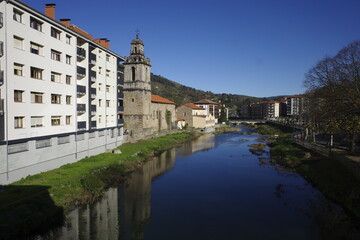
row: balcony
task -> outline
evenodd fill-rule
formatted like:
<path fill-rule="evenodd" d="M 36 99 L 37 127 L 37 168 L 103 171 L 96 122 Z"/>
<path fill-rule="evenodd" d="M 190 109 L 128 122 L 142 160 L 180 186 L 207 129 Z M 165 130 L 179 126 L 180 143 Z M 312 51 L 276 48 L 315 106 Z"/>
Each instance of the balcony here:
<path fill-rule="evenodd" d="M 123 125 L 124 123 L 124 119 L 118 119 L 117 121 L 118 125 L 119 127 L 119 125 Z"/>
<path fill-rule="evenodd" d="M 77 86 L 77 94 L 80 95 L 85 95 L 86 93 L 86 86 L 78 85 Z"/>
<path fill-rule="evenodd" d="M 117 85 L 119 86 L 124 84 L 124 75 L 122 74 L 118 74 L 117 79 Z"/>
<path fill-rule="evenodd" d="M 86 105 L 84 104 L 77 104 L 77 112 L 78 114 L 82 114 L 86 112 Z"/>
<path fill-rule="evenodd" d="M 0 115 L 3 115 L 4 113 L 4 99 L 0 99 Z"/>
<path fill-rule="evenodd" d="M 89 57 L 89 61 L 90 65 L 94 65 L 92 66 L 96 65 L 96 55 L 92 53 L 90 53 Z"/>
<path fill-rule="evenodd" d="M 95 83 L 96 81 L 96 76 L 97 76 L 95 71 L 91 70 L 90 71 L 90 79 L 92 83 Z"/>
<path fill-rule="evenodd" d="M 90 88 L 90 95 L 92 99 L 95 99 L 96 97 L 96 88 Z"/>
<path fill-rule="evenodd" d="M 91 128 L 92 129 L 96 129 L 97 125 L 97 122 L 95 121 L 91 121 L 90 129 Z"/>
<path fill-rule="evenodd" d="M 118 99 L 123 99 L 124 97 L 124 93 L 122 92 L 118 93 L 117 94 Z"/>
<path fill-rule="evenodd" d="M 3 85 L 4 81 L 4 72 L 2 69 L 0 72 L 0 85 Z"/>
<path fill-rule="evenodd" d="M 96 115 L 96 105 L 91 105 L 90 109 L 91 113 L 92 116 Z"/>
<path fill-rule="evenodd" d="M 79 61 L 84 60 L 86 57 L 86 50 L 84 48 L 78 47 L 77 48 L 77 57 Z"/>
<path fill-rule="evenodd" d="M 124 112 L 124 107 L 122 106 L 118 106 L 118 112 Z"/>
<path fill-rule="evenodd" d="M 78 66 L 77 67 L 77 75 L 78 79 L 80 79 L 86 76 L 86 69 L 82 67 Z"/>
<path fill-rule="evenodd" d="M 82 122 L 78 122 L 77 125 L 78 130 L 85 130 L 86 128 L 86 121 L 80 121 Z"/>

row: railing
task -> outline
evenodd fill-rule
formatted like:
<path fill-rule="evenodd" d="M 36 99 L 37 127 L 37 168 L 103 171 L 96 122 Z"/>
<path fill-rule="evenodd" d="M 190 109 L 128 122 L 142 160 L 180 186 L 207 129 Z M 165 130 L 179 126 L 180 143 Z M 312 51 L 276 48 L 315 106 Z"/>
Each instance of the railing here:
<path fill-rule="evenodd" d="M 124 112 L 124 107 L 122 106 L 118 106 L 118 112 Z"/>
<path fill-rule="evenodd" d="M 96 115 L 96 105 L 91 105 L 90 107 L 91 115 Z"/>
<path fill-rule="evenodd" d="M 86 57 L 86 50 L 84 48 L 78 47 L 77 48 L 77 57 L 83 59 L 87 58 Z"/>
<path fill-rule="evenodd" d="M 85 95 L 86 93 L 86 86 L 78 85 L 77 86 L 77 94 L 81 95 Z"/>
<path fill-rule="evenodd" d="M 83 77 L 87 76 L 86 75 L 86 69 L 80 66 L 77 66 L 77 76 L 82 78 Z"/>
<path fill-rule="evenodd" d="M 78 122 L 77 125 L 78 130 L 85 129 L 86 129 L 86 121 L 80 121 L 82 122 Z"/>
<path fill-rule="evenodd" d="M 96 98 L 96 88 L 91 88 L 90 91 L 91 98 Z"/>
<path fill-rule="evenodd" d="M 118 121 L 118 125 L 123 125 L 124 123 L 124 119 L 118 119 L 117 123 Z"/>
<path fill-rule="evenodd" d="M 90 76 L 91 82 L 95 83 L 96 81 L 96 76 L 97 76 L 95 71 L 91 70 L 90 72 Z"/>
<path fill-rule="evenodd" d="M 125 93 L 121 92 L 117 94 L 118 98 L 119 99 L 123 99 L 124 98 L 124 94 Z"/>
<path fill-rule="evenodd" d="M 122 74 L 118 74 L 117 85 L 119 86 L 120 85 L 124 85 L 124 75 Z"/>
<path fill-rule="evenodd" d="M 77 112 L 80 113 L 85 113 L 86 111 L 86 105 L 84 104 L 77 104 Z"/>
<path fill-rule="evenodd" d="M 3 114 L 4 112 L 4 99 L 0 99 L 0 114 Z"/>
<path fill-rule="evenodd" d="M 1 86 L 4 82 L 4 72 L 2 69 L 0 72 L 0 84 Z"/>
<path fill-rule="evenodd" d="M 89 57 L 89 61 L 91 65 L 95 65 L 96 63 L 96 55 L 92 53 L 90 53 Z"/>

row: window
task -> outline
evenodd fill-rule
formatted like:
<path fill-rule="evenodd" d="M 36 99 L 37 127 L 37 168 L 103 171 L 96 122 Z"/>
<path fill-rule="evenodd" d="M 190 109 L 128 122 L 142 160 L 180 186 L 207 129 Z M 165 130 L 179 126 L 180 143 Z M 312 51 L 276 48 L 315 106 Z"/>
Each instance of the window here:
<path fill-rule="evenodd" d="M 109 77 L 110 77 L 110 70 L 106 70 L 106 76 Z"/>
<path fill-rule="evenodd" d="M 99 115 L 98 122 L 101 123 L 102 123 L 102 115 Z"/>
<path fill-rule="evenodd" d="M 67 44 L 71 44 L 71 36 L 70 35 L 66 35 L 66 42 Z"/>
<path fill-rule="evenodd" d="M 24 39 L 14 35 L 13 38 L 14 43 L 14 47 L 19 49 L 23 49 L 23 41 Z"/>
<path fill-rule="evenodd" d="M 22 17 L 23 13 L 20 11 L 16 9 L 13 9 L 13 20 L 18 22 L 22 23 Z"/>
<path fill-rule="evenodd" d="M 110 107 L 110 100 L 106 100 L 106 107 Z"/>
<path fill-rule="evenodd" d="M 135 81 L 135 67 L 130 68 L 132 69 L 132 81 Z"/>
<path fill-rule="evenodd" d="M 61 81 L 61 74 L 55 72 L 51 72 L 51 81 L 54 82 L 60 83 Z"/>
<path fill-rule="evenodd" d="M 54 104 L 61 104 L 61 95 L 57 94 L 51 94 L 51 103 Z"/>
<path fill-rule="evenodd" d="M 30 42 L 30 52 L 34 54 L 40 55 L 44 55 L 41 53 L 43 53 L 42 48 L 43 50 L 43 46 L 40 45 L 33 42 Z"/>
<path fill-rule="evenodd" d="M 41 32 L 42 32 L 42 24 L 44 24 L 40 21 L 32 17 L 30 17 L 30 27 Z"/>
<path fill-rule="evenodd" d="M 31 78 L 40 79 L 42 79 L 42 74 L 43 70 L 38 68 L 32 67 L 30 67 Z"/>
<path fill-rule="evenodd" d="M 70 125 L 71 123 L 71 115 L 67 115 L 69 116 L 66 116 L 66 125 Z"/>
<path fill-rule="evenodd" d="M 22 64 L 14 63 L 14 75 L 21 76 L 23 76 L 23 66 Z"/>
<path fill-rule="evenodd" d="M 70 75 L 66 75 L 66 84 L 70 85 L 71 83 L 71 76 Z"/>
<path fill-rule="evenodd" d="M 62 144 L 70 143 L 70 136 L 61 136 L 63 137 L 58 137 L 58 143 L 59 145 Z"/>
<path fill-rule="evenodd" d="M 54 126 L 59 126 L 61 122 L 61 116 L 51 116 L 51 125 Z"/>
<path fill-rule="evenodd" d="M 31 126 L 32 128 L 37 127 L 42 127 L 43 125 L 43 117 L 41 116 L 32 116 L 31 119 Z"/>
<path fill-rule="evenodd" d="M 19 90 L 14 90 L 14 102 L 22 102 L 22 97 L 23 91 Z"/>
<path fill-rule="evenodd" d="M 36 140 L 36 149 L 48 147 L 52 146 L 51 145 L 51 139 L 42 139 L 40 140 Z"/>
<path fill-rule="evenodd" d="M 67 55 L 66 56 L 66 64 L 71 64 L 71 56 Z"/>
<path fill-rule="evenodd" d="M 102 74 L 102 67 L 99 67 L 99 72 L 97 73 Z"/>
<path fill-rule="evenodd" d="M 43 93 L 37 92 L 31 92 L 31 103 L 43 103 Z"/>
<path fill-rule="evenodd" d="M 57 61 L 61 61 L 61 52 L 56 51 L 52 49 L 51 52 L 51 59 Z"/>
<path fill-rule="evenodd" d="M 99 107 L 103 106 L 102 105 L 102 99 L 99 99 Z"/>
<path fill-rule="evenodd" d="M 110 55 L 106 55 L 106 61 L 109 62 L 110 62 Z"/>
<path fill-rule="evenodd" d="M 110 92 L 110 85 L 106 85 L 106 92 Z"/>
<path fill-rule="evenodd" d="M 28 151 L 28 142 L 22 142 L 24 143 L 20 143 L 10 144 L 8 146 L 8 152 L 9 154 L 14 153 L 22 152 L 24 151 Z"/>
<path fill-rule="evenodd" d="M 51 28 L 51 36 L 55 38 L 60 40 L 61 31 L 58 30 L 52 27 Z"/>
<path fill-rule="evenodd" d="M 15 129 L 22 128 L 24 128 L 24 117 L 14 117 L 14 125 Z"/>
<path fill-rule="evenodd" d="M 98 90 L 101 91 L 102 87 L 102 83 L 99 83 Z"/>
<path fill-rule="evenodd" d="M 66 97 L 66 104 L 71 104 L 71 97 L 72 96 L 68 95 Z"/>

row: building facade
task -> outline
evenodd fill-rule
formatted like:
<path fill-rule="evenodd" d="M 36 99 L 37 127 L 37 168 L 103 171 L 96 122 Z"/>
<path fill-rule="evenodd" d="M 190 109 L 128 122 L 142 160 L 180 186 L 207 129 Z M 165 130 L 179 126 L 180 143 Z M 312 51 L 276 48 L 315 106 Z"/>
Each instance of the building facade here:
<path fill-rule="evenodd" d="M 71 24 L 69 19 L 55 20 L 55 4 L 46 5 L 44 14 L 18 1 L 10 0 L 0 2 L 0 100 L 0 184 L 9 183 L 32 174 L 53 169 L 65 164 L 77 161 L 85 157 L 97 154 L 116 147 L 123 142 L 123 69 L 120 62 L 126 60 L 109 49 L 109 41 L 105 39 L 93 39 L 91 35 Z"/>

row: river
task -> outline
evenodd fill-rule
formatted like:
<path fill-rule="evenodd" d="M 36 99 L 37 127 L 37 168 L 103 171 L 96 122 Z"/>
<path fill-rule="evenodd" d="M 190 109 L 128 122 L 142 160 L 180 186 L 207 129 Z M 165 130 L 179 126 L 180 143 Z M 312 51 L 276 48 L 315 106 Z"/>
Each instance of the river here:
<path fill-rule="evenodd" d="M 237 132 L 217 135 L 207 134 L 178 148 L 168 150 L 152 160 L 145 163 L 143 167 L 132 174 L 124 186 L 109 189 L 102 200 L 94 204 L 75 209 L 67 215 L 65 227 L 54 230 L 50 235 L 52 239 L 76 239 L 143 240 L 162 239 L 171 240 L 214 239 L 218 240 L 245 239 L 327 239 L 332 233 L 323 231 L 333 231 L 334 220 L 338 212 L 342 212 L 341 208 L 331 203 L 318 191 L 299 175 L 268 164 L 269 158 L 267 152 L 260 156 L 250 153 L 248 144 L 258 143 L 259 135 L 246 135 L 242 133 L 248 129 L 242 128 L 242 132 Z"/>

